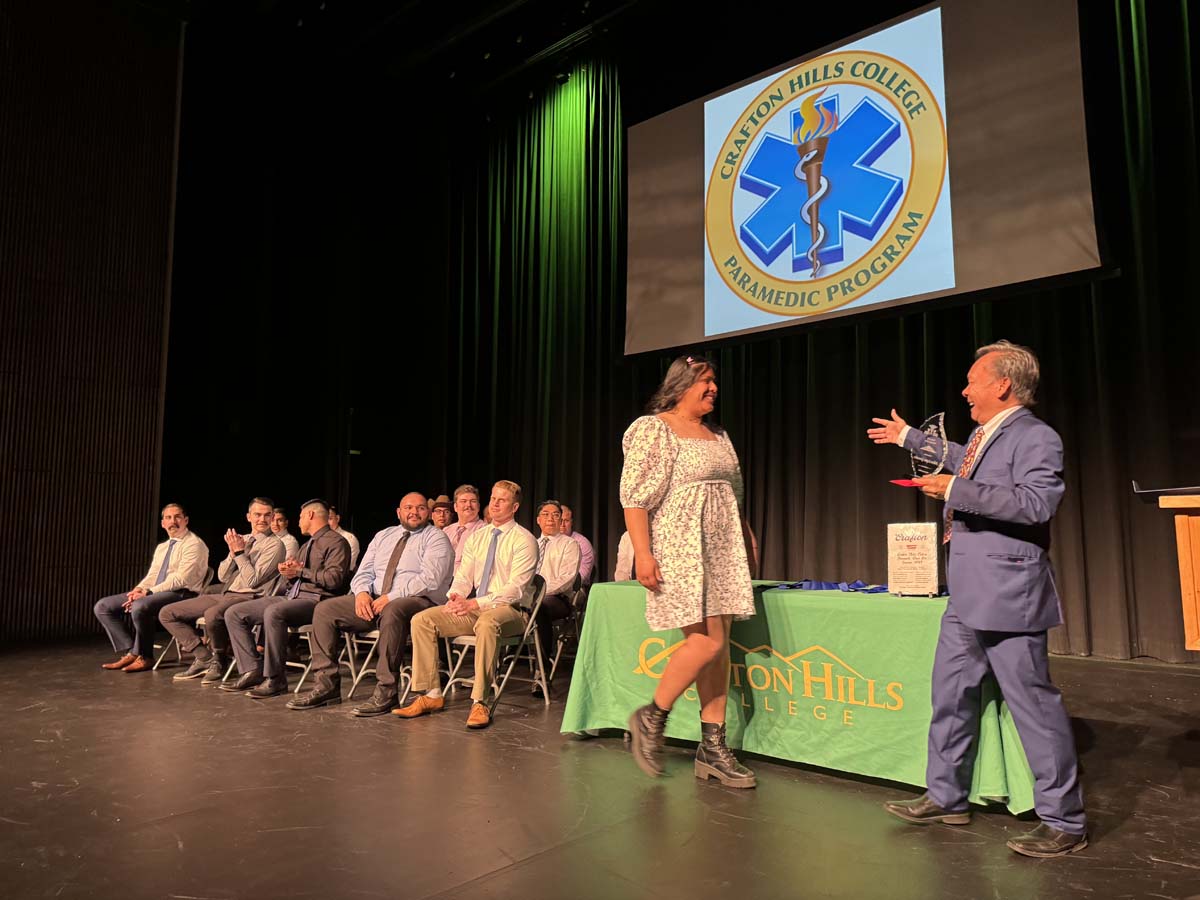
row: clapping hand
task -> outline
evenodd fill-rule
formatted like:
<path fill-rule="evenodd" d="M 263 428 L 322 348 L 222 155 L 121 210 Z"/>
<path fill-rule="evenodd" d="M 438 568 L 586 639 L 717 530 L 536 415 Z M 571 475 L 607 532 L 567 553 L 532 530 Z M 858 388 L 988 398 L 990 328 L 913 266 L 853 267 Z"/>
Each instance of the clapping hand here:
<path fill-rule="evenodd" d="M 299 575 L 303 568 L 299 562 L 294 557 L 290 557 L 278 565 L 278 569 L 279 573 L 289 580 L 293 579 Z"/>
<path fill-rule="evenodd" d="M 231 554 L 244 551 L 246 544 L 244 538 L 233 529 L 228 529 L 224 535 L 224 539 L 228 547 Z"/>
<path fill-rule="evenodd" d="M 871 419 L 878 427 L 867 429 L 867 435 L 869 439 L 878 444 L 900 444 L 900 432 L 907 426 L 906 421 L 900 417 L 893 407 L 890 419 L 875 418 Z"/>

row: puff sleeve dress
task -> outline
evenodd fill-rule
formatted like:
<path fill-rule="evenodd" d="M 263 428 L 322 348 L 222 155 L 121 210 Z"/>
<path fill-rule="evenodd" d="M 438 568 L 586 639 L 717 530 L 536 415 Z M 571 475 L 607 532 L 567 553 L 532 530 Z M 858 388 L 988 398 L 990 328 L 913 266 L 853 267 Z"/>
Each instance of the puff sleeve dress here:
<path fill-rule="evenodd" d="M 647 591 L 646 619 L 653 630 L 667 630 L 697 623 L 709 616 L 729 614 L 741 619 L 754 615 L 754 600 L 739 511 L 743 498 L 743 483 L 737 456 L 727 434 L 721 431 L 713 440 L 680 437 L 658 416 L 644 416 L 634 421 L 623 436 L 624 466 L 619 490 L 623 508 L 644 508 L 648 515 L 652 552 L 664 577 L 659 593 Z"/>

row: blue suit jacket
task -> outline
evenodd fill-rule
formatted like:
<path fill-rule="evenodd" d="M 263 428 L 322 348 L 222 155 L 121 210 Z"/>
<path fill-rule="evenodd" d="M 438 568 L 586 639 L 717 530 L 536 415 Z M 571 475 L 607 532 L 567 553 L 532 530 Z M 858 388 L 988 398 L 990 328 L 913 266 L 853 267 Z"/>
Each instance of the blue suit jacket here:
<path fill-rule="evenodd" d="M 969 476 L 955 479 L 947 505 L 954 510 L 947 571 L 950 607 L 964 624 L 975 629 L 1014 632 L 1045 631 L 1063 620 L 1048 553 L 1050 545 L 1050 522 L 1064 494 L 1062 441 L 1056 432 L 1025 408 L 1010 414 L 982 449 Z M 966 449 L 962 444 L 950 443 L 946 471 L 957 473 Z M 909 430 L 904 446 L 913 451 L 924 438 L 918 429 Z"/>

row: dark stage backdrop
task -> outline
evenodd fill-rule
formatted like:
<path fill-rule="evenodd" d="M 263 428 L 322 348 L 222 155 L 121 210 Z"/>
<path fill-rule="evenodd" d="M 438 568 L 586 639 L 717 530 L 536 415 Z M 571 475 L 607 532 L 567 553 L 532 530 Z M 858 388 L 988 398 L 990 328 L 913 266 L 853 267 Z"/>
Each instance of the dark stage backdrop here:
<path fill-rule="evenodd" d="M 0 642 L 94 631 L 93 603 L 101 595 L 127 589 L 144 573 L 156 537 L 159 472 L 180 23 L 135 6 L 79 0 L 18 1 L 0 6 L 0 281 L 0 503 L 5 512 L 0 528 L 0 564 L 6 590 Z"/>
<path fill-rule="evenodd" d="M 504 105 L 476 102 L 305 62 L 303 66 L 229 52 L 229 37 L 213 28 L 189 46 L 225 75 L 186 83 L 179 230 L 193 241 L 177 268 L 164 491 L 194 504 L 193 520 L 211 547 L 254 492 L 277 492 L 292 504 L 318 492 L 346 506 L 362 540 L 389 522 L 403 490 L 451 491 L 457 482 L 512 478 L 526 487 L 525 525 L 535 500 L 552 495 L 576 505 L 578 529 L 596 542 L 603 576 L 610 576 L 622 523 L 617 497 L 621 434 L 651 393 L 669 357 L 623 358 L 624 130 L 627 124 L 731 80 L 681 46 L 667 58 L 653 28 L 629 28 L 575 66 L 566 85 L 537 87 Z M 748 513 L 763 546 L 764 574 L 770 578 L 885 579 L 885 523 L 938 517 L 940 508 L 886 482 L 908 468 L 905 453 L 866 442 L 868 420 L 894 406 L 915 422 L 942 408 L 960 439 L 969 425 L 959 393 L 975 346 L 1001 336 L 1034 346 L 1044 363 L 1039 413 L 1063 434 L 1069 491 L 1056 521 L 1053 552 L 1068 622 L 1052 639 L 1060 652 L 1195 661 L 1184 650 L 1170 517 L 1133 501 L 1130 478 L 1150 484 L 1195 483 L 1200 476 L 1200 405 L 1195 392 L 1194 346 L 1200 318 L 1187 271 L 1198 239 L 1197 202 L 1193 53 L 1197 43 L 1183 3 L 1135 3 L 1082 6 L 1082 33 L 1091 144 L 1102 227 L 1120 278 L 798 332 L 707 349 L 719 360 L 719 416 L 740 452 L 748 486 Z M 236 399 L 267 384 L 279 391 L 258 413 Z"/>

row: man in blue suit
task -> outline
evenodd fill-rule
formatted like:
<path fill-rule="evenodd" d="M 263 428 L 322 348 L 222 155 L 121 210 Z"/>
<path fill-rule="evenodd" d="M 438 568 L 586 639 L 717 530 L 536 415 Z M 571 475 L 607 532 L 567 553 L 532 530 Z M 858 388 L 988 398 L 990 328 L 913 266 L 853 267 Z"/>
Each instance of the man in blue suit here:
<path fill-rule="evenodd" d="M 1062 443 L 1057 433 L 1030 412 L 1039 377 L 1038 360 L 1029 349 L 1002 340 L 978 349 L 963 392 L 977 426 L 966 445 L 948 444 L 947 473 L 916 479 L 926 496 L 945 501 L 945 541 L 950 599 L 941 626 L 933 669 L 932 714 L 928 743 L 927 792 L 916 800 L 887 802 L 884 809 L 909 823 L 963 825 L 971 820 L 967 801 L 979 715 L 981 681 L 992 671 L 1011 712 L 1035 778 L 1035 807 L 1042 824 L 1007 843 L 1010 849 L 1028 856 L 1050 858 L 1084 849 L 1088 841 L 1073 735 L 1061 695 L 1049 678 L 1046 630 L 1063 622 L 1049 557 L 1050 523 L 1064 492 Z M 874 419 L 868 438 L 916 450 L 924 438 L 893 411 L 890 419 Z"/>

